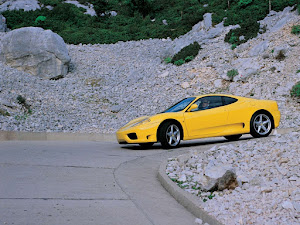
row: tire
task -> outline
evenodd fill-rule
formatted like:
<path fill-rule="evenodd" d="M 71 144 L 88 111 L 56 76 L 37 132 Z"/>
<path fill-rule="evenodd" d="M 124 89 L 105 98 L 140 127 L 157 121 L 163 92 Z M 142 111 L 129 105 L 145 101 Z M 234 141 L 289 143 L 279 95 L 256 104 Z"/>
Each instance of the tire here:
<path fill-rule="evenodd" d="M 237 141 L 242 135 L 243 134 L 240 134 L 236 135 L 224 136 L 227 140 L 232 141 Z"/>
<path fill-rule="evenodd" d="M 272 131 L 272 118 L 268 113 L 264 112 L 256 112 L 252 117 L 250 123 L 250 133 L 253 137 L 257 138 L 262 137 L 267 137 Z"/>
<path fill-rule="evenodd" d="M 170 148 L 174 148 L 179 146 L 181 138 L 181 131 L 179 127 L 176 123 L 172 122 L 167 122 L 163 124 L 162 125 L 159 131 L 158 137 L 160 142 L 163 147 L 168 149 Z"/>
<path fill-rule="evenodd" d="M 148 148 L 154 145 L 154 143 L 150 142 L 148 143 L 141 143 L 139 144 L 141 147 Z"/>

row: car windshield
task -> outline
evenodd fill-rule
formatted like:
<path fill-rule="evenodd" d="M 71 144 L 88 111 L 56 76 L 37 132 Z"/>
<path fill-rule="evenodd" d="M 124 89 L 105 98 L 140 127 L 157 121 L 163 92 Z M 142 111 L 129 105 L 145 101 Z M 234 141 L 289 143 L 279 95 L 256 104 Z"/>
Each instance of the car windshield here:
<path fill-rule="evenodd" d="M 194 97 L 188 97 L 190 98 L 186 98 L 177 103 L 166 110 L 161 113 L 172 112 L 178 112 L 183 110 L 196 98 Z"/>

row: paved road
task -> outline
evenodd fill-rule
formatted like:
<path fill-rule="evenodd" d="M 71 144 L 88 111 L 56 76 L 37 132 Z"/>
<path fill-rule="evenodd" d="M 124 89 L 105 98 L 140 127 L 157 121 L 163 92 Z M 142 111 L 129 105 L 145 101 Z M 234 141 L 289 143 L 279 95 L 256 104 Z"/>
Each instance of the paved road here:
<path fill-rule="evenodd" d="M 204 150 L 224 139 L 215 139 L 211 142 L 201 140 L 197 142 L 186 142 L 182 147 L 175 150 L 162 150 L 159 145 L 155 145 L 151 149 L 143 150 L 136 146 L 121 147 L 117 143 L 109 142 L 76 142 L 28 141 L 0 142 L 0 224 L 43 225 L 51 224 L 58 225 L 72 224 L 135 225 L 184 225 L 194 224 L 195 217 L 173 199 L 160 184 L 157 178 L 158 168 L 162 161 L 170 157 L 189 151 L 191 147 Z"/>

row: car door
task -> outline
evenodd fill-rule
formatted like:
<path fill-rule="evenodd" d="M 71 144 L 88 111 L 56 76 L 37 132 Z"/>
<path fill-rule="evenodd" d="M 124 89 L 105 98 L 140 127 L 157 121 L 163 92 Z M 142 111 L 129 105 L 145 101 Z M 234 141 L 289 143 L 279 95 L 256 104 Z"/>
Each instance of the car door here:
<path fill-rule="evenodd" d="M 216 136 L 225 130 L 227 123 L 228 112 L 224 106 L 223 108 L 223 102 L 221 96 L 208 96 L 198 99 L 194 104 L 198 104 L 198 108 L 189 112 L 185 112 L 184 115 L 185 119 L 185 123 L 189 138 L 196 138 L 212 136 Z M 208 107 L 204 104 L 207 100 L 209 103 Z"/>
<path fill-rule="evenodd" d="M 253 112 L 252 108 L 250 103 L 245 101 L 246 100 L 233 98 L 231 97 L 223 96 L 224 107 L 228 112 L 228 125 L 226 130 L 226 134 L 230 135 L 231 134 L 248 132 L 246 130 L 245 132 L 246 125 L 250 123 L 250 119 Z"/>

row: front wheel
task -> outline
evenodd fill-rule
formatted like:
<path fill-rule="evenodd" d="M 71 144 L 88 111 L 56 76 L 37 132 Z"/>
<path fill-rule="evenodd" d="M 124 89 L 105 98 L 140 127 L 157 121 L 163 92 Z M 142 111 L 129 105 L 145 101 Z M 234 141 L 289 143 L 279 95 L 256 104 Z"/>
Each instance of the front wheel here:
<path fill-rule="evenodd" d="M 236 135 L 224 136 L 227 140 L 231 141 L 235 141 L 239 139 L 242 135 L 243 134 L 240 134 Z"/>
<path fill-rule="evenodd" d="M 266 137 L 271 133 L 272 129 L 272 118 L 267 113 L 263 112 L 257 112 L 252 116 L 250 124 L 250 132 L 253 137 Z"/>
<path fill-rule="evenodd" d="M 159 131 L 159 139 L 161 143 L 164 148 L 173 148 L 177 147 L 180 143 L 181 137 L 181 132 L 177 124 L 170 122 L 166 122 L 168 123 L 163 124 L 160 130 Z"/>

